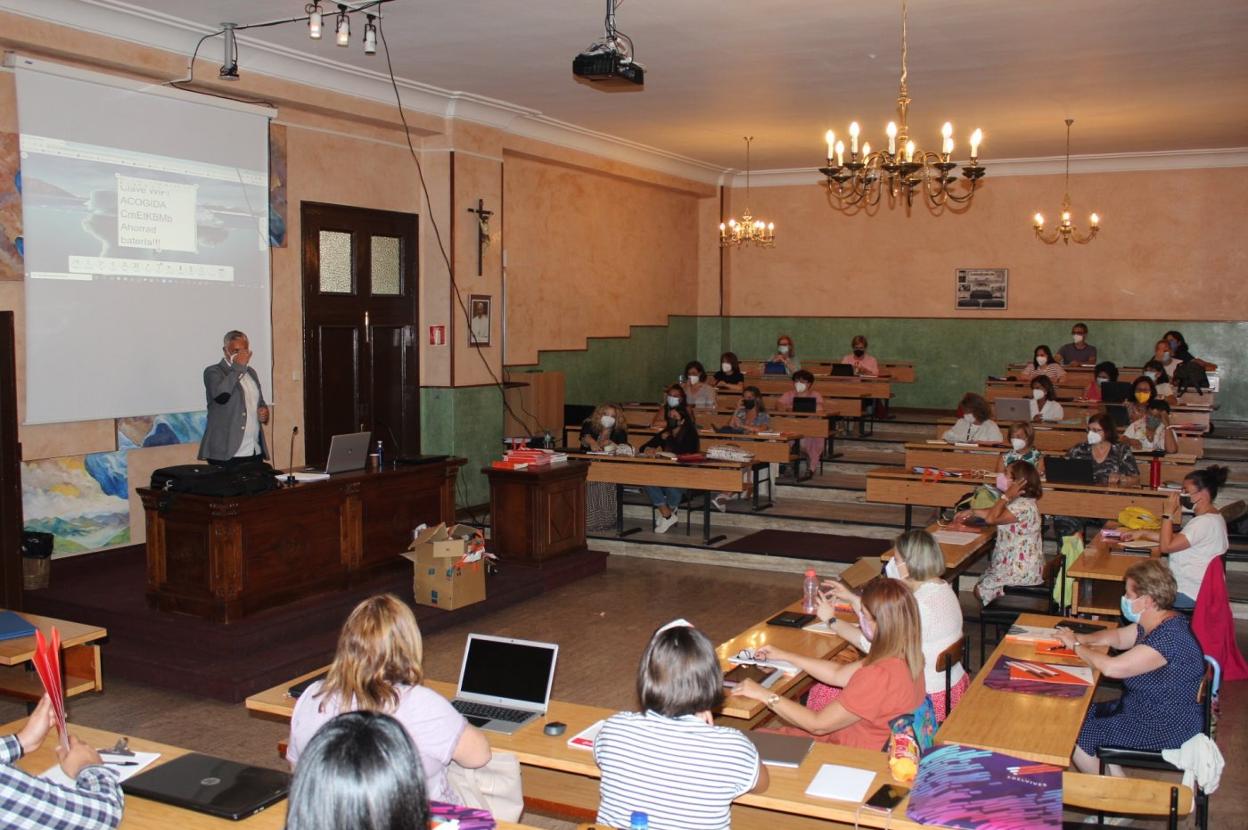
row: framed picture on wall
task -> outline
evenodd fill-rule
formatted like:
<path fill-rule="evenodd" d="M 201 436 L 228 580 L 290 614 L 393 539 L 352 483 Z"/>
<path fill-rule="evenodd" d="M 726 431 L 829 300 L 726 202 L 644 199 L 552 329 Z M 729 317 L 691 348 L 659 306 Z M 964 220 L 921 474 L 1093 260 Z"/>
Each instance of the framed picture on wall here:
<path fill-rule="evenodd" d="M 955 270 L 956 279 L 955 292 L 955 309 L 960 310 L 1002 310 L 1007 308 L 1008 288 L 1008 268 L 960 268 Z"/>
<path fill-rule="evenodd" d="M 490 346 L 492 299 L 489 295 L 471 294 L 469 300 L 469 309 L 471 317 L 469 335 L 469 346 Z"/>

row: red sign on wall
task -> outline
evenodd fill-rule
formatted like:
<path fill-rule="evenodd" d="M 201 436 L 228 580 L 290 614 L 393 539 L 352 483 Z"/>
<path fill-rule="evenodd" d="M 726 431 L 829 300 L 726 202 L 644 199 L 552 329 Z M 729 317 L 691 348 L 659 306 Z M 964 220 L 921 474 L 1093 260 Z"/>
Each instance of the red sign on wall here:
<path fill-rule="evenodd" d="M 446 344 L 446 325 L 429 325 L 429 346 L 442 346 Z"/>

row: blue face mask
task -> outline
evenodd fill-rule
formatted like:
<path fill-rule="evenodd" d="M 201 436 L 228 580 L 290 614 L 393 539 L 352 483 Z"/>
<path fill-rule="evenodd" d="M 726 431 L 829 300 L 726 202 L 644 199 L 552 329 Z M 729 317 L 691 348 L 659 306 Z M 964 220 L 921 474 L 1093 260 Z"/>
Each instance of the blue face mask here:
<path fill-rule="evenodd" d="M 1120 606 L 1123 616 L 1131 623 L 1138 623 L 1141 615 L 1133 610 L 1133 601 L 1124 594 L 1121 598 L 1120 602 Z"/>

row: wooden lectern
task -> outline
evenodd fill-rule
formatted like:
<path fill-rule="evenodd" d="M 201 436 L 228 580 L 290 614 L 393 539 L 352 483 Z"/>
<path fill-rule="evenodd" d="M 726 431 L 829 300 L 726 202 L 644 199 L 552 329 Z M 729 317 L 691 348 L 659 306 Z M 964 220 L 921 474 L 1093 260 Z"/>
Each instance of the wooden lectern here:
<path fill-rule="evenodd" d="M 490 483 L 491 505 L 491 538 L 489 548 L 503 562 L 540 566 L 545 560 L 586 551 L 586 481 L 589 463 L 573 460 L 540 467 L 512 470 L 489 467 L 482 469 Z"/>

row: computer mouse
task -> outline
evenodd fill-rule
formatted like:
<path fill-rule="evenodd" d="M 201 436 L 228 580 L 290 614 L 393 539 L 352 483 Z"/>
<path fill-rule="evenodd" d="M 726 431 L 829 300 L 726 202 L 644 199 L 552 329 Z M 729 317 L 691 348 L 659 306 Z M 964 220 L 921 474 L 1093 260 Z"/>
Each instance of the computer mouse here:
<path fill-rule="evenodd" d="M 562 722 L 554 721 L 547 723 L 544 727 L 544 734 L 551 736 L 561 736 L 566 730 L 566 724 Z"/>

